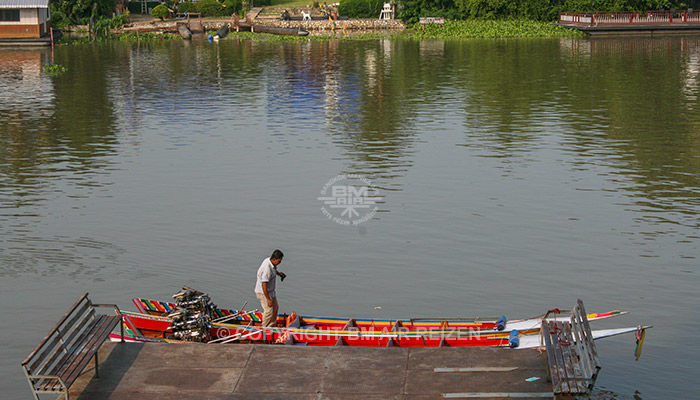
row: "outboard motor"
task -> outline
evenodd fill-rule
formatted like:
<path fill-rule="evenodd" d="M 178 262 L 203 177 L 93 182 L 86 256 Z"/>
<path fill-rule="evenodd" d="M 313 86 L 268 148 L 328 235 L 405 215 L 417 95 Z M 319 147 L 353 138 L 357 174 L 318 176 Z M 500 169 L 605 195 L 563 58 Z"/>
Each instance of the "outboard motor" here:
<path fill-rule="evenodd" d="M 180 340 L 196 342 L 205 342 L 209 340 L 212 325 L 211 322 L 214 317 L 217 306 L 211 302 L 210 297 L 206 294 L 184 286 L 182 291 L 177 293 L 172 296 L 176 302 L 177 308 L 167 316 L 172 319 L 172 324 L 168 329 L 173 331 L 172 338 Z"/>

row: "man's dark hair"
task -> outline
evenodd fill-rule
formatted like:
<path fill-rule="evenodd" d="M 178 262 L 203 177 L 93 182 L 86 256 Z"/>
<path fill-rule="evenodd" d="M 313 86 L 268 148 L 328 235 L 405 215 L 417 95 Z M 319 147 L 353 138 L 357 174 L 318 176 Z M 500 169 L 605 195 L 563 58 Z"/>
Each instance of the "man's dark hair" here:
<path fill-rule="evenodd" d="M 284 255 L 281 250 L 277 249 L 276 250 L 275 249 L 270 257 L 270 259 L 281 259 L 285 256 Z"/>

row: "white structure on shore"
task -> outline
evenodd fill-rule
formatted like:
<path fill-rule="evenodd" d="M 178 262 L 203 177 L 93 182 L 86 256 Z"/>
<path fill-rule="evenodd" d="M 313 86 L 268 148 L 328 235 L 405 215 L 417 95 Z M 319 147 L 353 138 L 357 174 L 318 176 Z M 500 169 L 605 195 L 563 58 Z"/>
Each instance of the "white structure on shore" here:
<path fill-rule="evenodd" d="M 48 34 L 50 30 L 49 0 L 0 0 L 0 39 L 11 38 L 39 38 Z"/>

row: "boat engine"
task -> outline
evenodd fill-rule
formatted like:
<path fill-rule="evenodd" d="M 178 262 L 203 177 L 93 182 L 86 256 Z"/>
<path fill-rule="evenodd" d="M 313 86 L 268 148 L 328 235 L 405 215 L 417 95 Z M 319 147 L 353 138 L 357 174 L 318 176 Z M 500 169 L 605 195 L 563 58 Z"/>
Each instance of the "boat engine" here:
<path fill-rule="evenodd" d="M 194 342 L 205 342 L 209 340 L 212 325 L 211 321 L 215 318 L 217 306 L 211 302 L 209 295 L 184 286 L 182 290 L 172 296 L 176 302 L 177 308 L 167 316 L 172 319 L 172 324 L 169 328 L 173 333 L 171 337 L 175 339 Z"/>

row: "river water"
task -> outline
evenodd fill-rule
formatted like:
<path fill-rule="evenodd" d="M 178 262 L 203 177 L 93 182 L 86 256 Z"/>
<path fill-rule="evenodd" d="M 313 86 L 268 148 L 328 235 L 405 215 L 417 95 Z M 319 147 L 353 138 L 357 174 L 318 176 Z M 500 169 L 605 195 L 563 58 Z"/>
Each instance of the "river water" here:
<path fill-rule="evenodd" d="M 700 246 L 700 37 L 657 38 L 532 40 L 516 39 L 448 41 L 388 40 L 346 40 L 274 43 L 252 41 L 123 43 L 115 42 L 41 49 L 0 49 L 0 297 L 2 305 L 0 379 L 4 398 L 29 399 L 30 393 L 19 364 L 81 293 L 88 291 L 96 303 L 116 303 L 128 310 L 134 296 L 168 299 L 183 283 L 209 293 L 218 305 L 256 304 L 253 289 L 256 267 L 275 247 L 287 254 L 280 267 L 289 277 L 277 286 L 282 312 L 381 318 L 416 317 L 535 316 L 555 307 L 570 308 L 581 297 L 590 313 L 622 309 L 631 314 L 595 323 L 593 329 L 650 325 L 641 359 L 635 362 L 633 334 L 598 341 L 603 368 L 596 387 L 599 398 L 698 398 Z M 62 76 L 50 77 L 41 67 L 53 61 L 68 68 Z"/>

